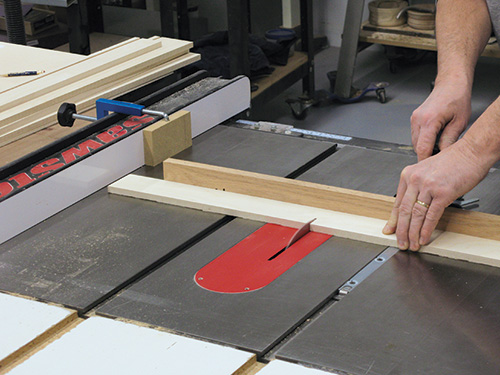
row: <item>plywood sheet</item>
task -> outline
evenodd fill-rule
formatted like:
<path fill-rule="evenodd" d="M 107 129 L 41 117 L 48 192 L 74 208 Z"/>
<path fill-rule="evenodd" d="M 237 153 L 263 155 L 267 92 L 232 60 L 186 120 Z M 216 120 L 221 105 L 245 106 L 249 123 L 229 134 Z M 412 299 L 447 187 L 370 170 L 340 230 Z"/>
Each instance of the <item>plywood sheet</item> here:
<path fill-rule="evenodd" d="M 291 363 L 280 360 L 273 360 L 261 370 L 256 374 L 259 375 L 315 375 L 321 375 L 332 374 L 318 369 L 308 368 L 304 366 Z"/>
<path fill-rule="evenodd" d="M 52 306 L 39 302 L 9 295 L 0 293 L 0 371 L 25 352 L 28 351 L 30 346 L 35 346 L 34 342 L 38 339 L 42 338 L 46 332 L 53 328 L 69 317 L 77 318 L 76 313 L 60 307 Z M 45 339 L 49 339 L 48 335 Z"/>
<path fill-rule="evenodd" d="M 135 58 L 152 51 L 161 47 L 161 41 L 143 39 L 130 43 L 124 44 L 105 53 L 99 53 L 55 72 L 42 74 L 38 79 L 0 94 L 0 111 L 6 111 L 16 106 L 25 102 L 30 101 L 34 98 L 38 98 L 47 93 L 51 93 L 59 88 L 64 87 L 124 62 Z"/>
<path fill-rule="evenodd" d="M 9 374 L 33 374 L 41 371 L 52 374 L 76 374 L 86 375 L 90 373 L 130 374 L 211 374 L 230 375 L 254 359 L 255 355 L 250 353 L 147 328 L 99 317 L 92 317 L 79 325 L 68 333 L 12 370 Z"/>
<path fill-rule="evenodd" d="M 60 105 L 63 101 L 72 102 L 71 98 L 76 95 L 102 85 L 108 84 L 155 67 L 183 55 L 188 52 L 191 44 L 186 42 L 174 41 L 173 46 L 168 45 L 163 48 L 161 41 L 152 41 L 146 40 L 147 44 L 144 52 L 134 57 L 120 61 L 120 58 L 110 59 L 111 63 L 106 63 L 103 69 L 95 68 L 93 74 L 73 82 L 70 80 L 69 84 L 59 85 L 57 81 L 53 86 L 53 90 L 43 90 L 44 94 L 39 96 L 30 97 L 29 100 L 23 102 L 0 113 L 0 119 L 2 122 L 1 131 L 5 132 L 7 128 L 6 125 L 25 117 L 37 111 L 42 108 L 52 105 Z M 56 77 L 50 77 L 49 83 L 53 81 Z M 117 60 L 116 64 L 112 64 L 113 60 Z M 66 69 L 58 74 L 59 77 Z M 151 51 L 146 50 L 153 47 Z M 160 48 L 154 48 L 155 46 L 162 47 Z"/>

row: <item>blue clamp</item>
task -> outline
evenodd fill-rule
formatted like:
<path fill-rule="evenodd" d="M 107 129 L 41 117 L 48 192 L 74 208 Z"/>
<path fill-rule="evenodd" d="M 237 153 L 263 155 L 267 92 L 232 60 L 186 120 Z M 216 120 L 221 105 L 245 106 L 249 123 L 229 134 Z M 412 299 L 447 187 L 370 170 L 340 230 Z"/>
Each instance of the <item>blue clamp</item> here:
<path fill-rule="evenodd" d="M 107 116 L 111 112 L 115 112 L 125 114 L 138 116 L 142 115 L 142 111 L 145 107 L 145 106 L 132 103 L 124 102 L 113 100 L 105 99 L 101 98 L 96 101 L 96 107 L 97 119 Z"/>
<path fill-rule="evenodd" d="M 164 119 L 168 121 L 169 117 L 167 113 L 159 111 L 145 109 L 145 106 L 132 103 L 106 99 L 101 98 L 96 101 L 96 109 L 97 117 L 93 117 L 79 114 L 76 111 L 76 105 L 72 103 L 63 103 L 59 108 L 57 115 L 58 122 L 62 126 L 69 127 L 73 126 L 75 120 L 78 119 L 88 121 L 95 121 L 106 116 L 111 112 L 113 112 L 130 115 L 140 116 L 144 114 L 163 117 Z"/>
<path fill-rule="evenodd" d="M 145 106 L 132 103 L 100 98 L 96 102 L 96 107 L 97 119 L 107 116 L 109 112 L 113 112 L 130 115 L 140 116 L 144 114 L 148 114 L 157 116 L 161 116 L 168 120 L 168 115 L 164 112 L 149 110 L 145 109 Z"/>

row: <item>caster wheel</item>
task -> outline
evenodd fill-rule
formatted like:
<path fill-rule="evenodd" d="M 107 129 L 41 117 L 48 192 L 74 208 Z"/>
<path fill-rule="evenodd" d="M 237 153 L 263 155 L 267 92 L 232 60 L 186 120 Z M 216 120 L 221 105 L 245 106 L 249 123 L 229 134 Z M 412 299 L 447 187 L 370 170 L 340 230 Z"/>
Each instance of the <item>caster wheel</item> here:
<path fill-rule="evenodd" d="M 387 99 L 385 89 L 378 89 L 377 91 L 376 89 L 376 94 L 379 101 L 379 102 L 383 104 L 386 103 Z"/>

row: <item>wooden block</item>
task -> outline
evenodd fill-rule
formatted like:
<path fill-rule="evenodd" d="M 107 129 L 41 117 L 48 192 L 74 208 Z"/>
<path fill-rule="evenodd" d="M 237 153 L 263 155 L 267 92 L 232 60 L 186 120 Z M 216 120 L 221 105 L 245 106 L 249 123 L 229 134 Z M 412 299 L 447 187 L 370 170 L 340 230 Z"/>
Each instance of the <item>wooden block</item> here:
<path fill-rule="evenodd" d="M 49 374 L 79 374 L 86 375 L 90 373 L 111 374 L 212 374 L 231 375 L 250 362 L 255 362 L 255 354 L 250 353 L 231 348 L 176 335 L 169 333 L 118 321 L 99 317 L 91 317 L 50 345 L 13 369 L 9 374 L 34 374 L 42 372 Z"/>
<path fill-rule="evenodd" d="M 35 351 L 49 341 L 63 329 L 77 320 L 77 313 L 66 309 L 18 297 L 0 293 L 0 374 L 12 367 L 13 364 L 21 360 L 26 356 Z"/>
<path fill-rule="evenodd" d="M 196 209 L 254 220 L 267 222 L 299 228 L 312 219 L 317 218 L 311 225 L 311 230 L 350 239 L 388 246 L 396 246 L 396 235 L 382 235 L 382 229 L 385 224 L 385 220 L 378 219 L 274 200 L 196 186 L 134 175 L 129 175 L 109 186 L 107 190 L 111 193 Z M 500 267 L 500 241 L 496 241 L 477 237 L 463 235 L 451 232 L 443 232 L 436 230 L 433 235 L 433 241 L 427 246 L 422 247 L 421 251 L 455 259 L 463 260 Z"/>
<path fill-rule="evenodd" d="M 156 166 L 168 158 L 192 146 L 192 138 L 190 114 L 188 111 L 181 110 L 169 116 L 169 121 L 161 120 L 143 130 L 144 142 L 145 164 L 149 166 Z"/>

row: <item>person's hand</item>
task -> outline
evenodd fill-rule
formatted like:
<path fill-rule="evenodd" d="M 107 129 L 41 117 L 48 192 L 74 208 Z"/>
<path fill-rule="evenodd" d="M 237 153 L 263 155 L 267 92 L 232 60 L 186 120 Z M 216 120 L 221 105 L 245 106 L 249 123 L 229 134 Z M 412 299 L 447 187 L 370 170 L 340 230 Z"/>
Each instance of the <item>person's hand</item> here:
<path fill-rule="evenodd" d="M 436 86 L 424 103 L 414 111 L 411 117 L 411 133 L 413 146 L 419 161 L 423 160 L 431 156 L 436 140 L 438 133 L 443 130 L 438 145 L 440 150 L 442 150 L 456 142 L 459 137 L 464 130 L 469 120 L 471 112 L 471 102 L 470 91 L 464 83 L 456 82 L 450 83 L 442 83 Z"/>
<path fill-rule="evenodd" d="M 466 139 L 461 139 L 452 146 L 445 149 L 439 153 L 416 164 L 406 167 L 402 172 L 395 202 L 390 218 L 383 230 L 384 235 L 396 233 L 399 248 L 403 250 L 419 250 L 421 245 L 426 245 L 430 240 L 433 231 L 436 227 L 446 207 L 452 203 L 455 199 L 469 191 L 485 177 L 489 169 L 481 159 L 481 150 L 475 150 Z"/>

